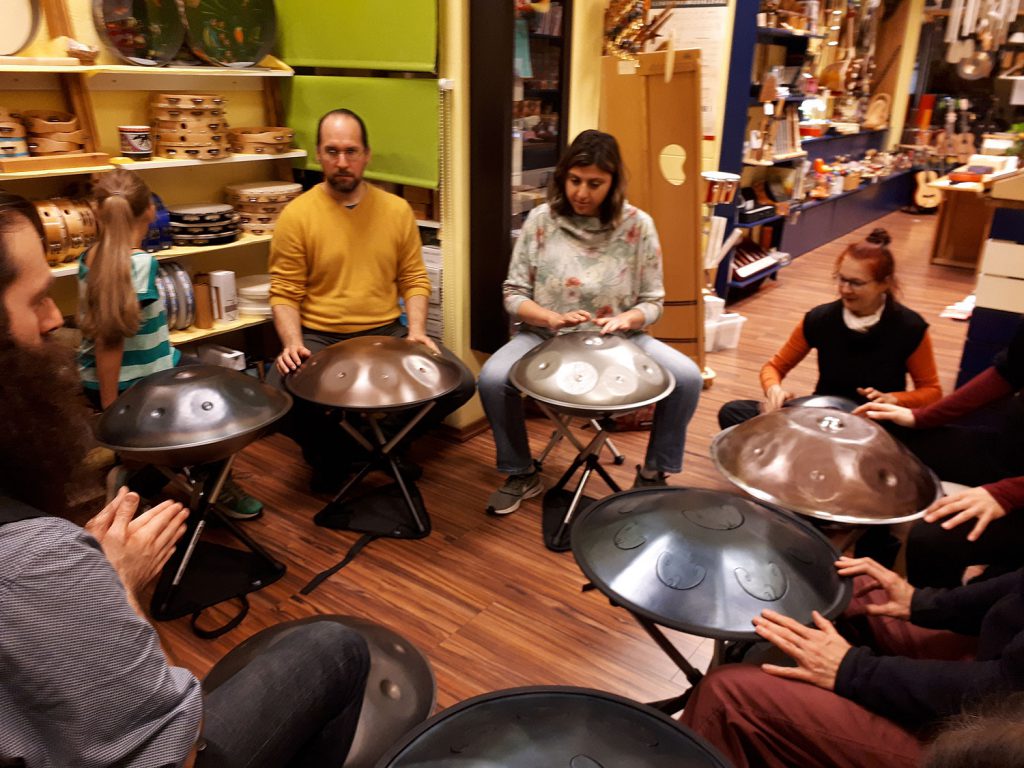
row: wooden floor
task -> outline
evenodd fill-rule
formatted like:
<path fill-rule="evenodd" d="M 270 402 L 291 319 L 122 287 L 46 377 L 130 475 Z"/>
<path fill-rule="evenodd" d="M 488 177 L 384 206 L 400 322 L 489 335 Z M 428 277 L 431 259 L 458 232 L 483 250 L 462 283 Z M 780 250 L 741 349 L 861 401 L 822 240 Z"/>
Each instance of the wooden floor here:
<path fill-rule="evenodd" d="M 493 468 L 494 448 L 489 431 L 459 445 L 429 436 L 415 444 L 413 454 L 426 471 L 419 484 L 434 525 L 431 537 L 419 541 L 379 540 L 307 598 L 296 593 L 316 573 L 337 561 L 358 535 L 316 528 L 310 520 L 324 501 L 307 493 L 308 472 L 294 444 L 279 434 L 248 447 L 236 464 L 236 478 L 267 505 L 267 514 L 245 527 L 288 566 L 285 578 L 251 596 L 252 611 L 239 628 L 212 642 L 195 638 L 184 619 L 157 625 L 162 637 L 178 662 L 202 676 L 223 653 L 256 631 L 280 621 L 320 613 L 355 614 L 388 625 L 416 644 L 430 659 L 437 679 L 439 708 L 487 691 L 523 685 L 566 684 L 599 688 L 642 701 L 675 695 L 686 686 L 685 678 L 623 610 L 614 608 L 597 591 L 580 592 L 585 580 L 570 554 L 553 554 L 541 544 L 539 499 L 530 500 L 515 514 L 500 519 L 483 514 L 486 497 L 502 480 Z M 846 244 L 867 235 L 869 226 L 797 260 L 756 294 L 729 307 L 747 317 L 738 349 L 708 355 L 708 365 L 718 373 L 714 385 L 704 393 L 687 437 L 685 470 L 672 483 L 732 490 L 716 473 L 708 457 L 708 443 L 717 430 L 716 411 L 728 399 L 759 396 L 757 370 L 785 339 L 804 310 L 834 297 L 833 261 Z M 895 212 L 879 222 L 892 232 L 905 303 L 920 312 L 931 325 L 944 389 L 952 387 L 967 324 L 937 317 L 940 310 L 973 290 L 973 274 L 927 263 L 934 219 Z M 614 438 L 627 457 L 626 465 L 609 469 L 618 482 L 628 488 L 648 434 L 626 432 Z M 713 647 L 710 640 L 670 632 L 680 649 L 698 666 L 706 665 Z M 810 393 L 815 377 L 815 362 L 809 358 L 786 380 L 793 392 Z M 551 484 L 572 455 L 560 446 L 546 463 L 544 475 Z M 534 451 L 542 448 L 550 431 L 544 419 L 529 422 Z"/>

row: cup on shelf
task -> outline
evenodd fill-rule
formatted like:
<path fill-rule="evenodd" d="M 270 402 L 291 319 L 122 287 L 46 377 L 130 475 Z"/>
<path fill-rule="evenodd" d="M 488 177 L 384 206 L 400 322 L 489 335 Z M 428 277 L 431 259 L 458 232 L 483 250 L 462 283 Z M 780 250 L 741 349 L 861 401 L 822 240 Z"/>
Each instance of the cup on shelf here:
<path fill-rule="evenodd" d="M 124 125 L 118 127 L 120 139 L 120 148 L 122 156 L 129 158 L 136 161 L 150 160 L 152 156 L 151 127 L 147 125 Z"/>

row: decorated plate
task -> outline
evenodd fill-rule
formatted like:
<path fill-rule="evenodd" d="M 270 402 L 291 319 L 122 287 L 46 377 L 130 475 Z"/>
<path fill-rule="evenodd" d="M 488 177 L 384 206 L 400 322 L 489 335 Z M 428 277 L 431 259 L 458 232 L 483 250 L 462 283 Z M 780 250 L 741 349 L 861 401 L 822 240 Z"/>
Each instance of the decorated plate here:
<path fill-rule="evenodd" d="M 145 66 L 159 66 L 167 64 L 178 52 L 185 38 L 185 28 L 175 0 L 93 0 L 93 10 L 94 22 L 100 35 L 117 55 L 130 63 Z"/>
<path fill-rule="evenodd" d="M 7 0 L 4 4 L 4 22 L 0 27 L 0 55 L 12 55 L 17 53 L 34 39 L 39 21 L 40 13 L 37 0 Z"/>
<path fill-rule="evenodd" d="M 276 19 L 273 0 L 184 0 L 183 8 L 189 46 L 198 57 L 213 64 L 237 68 L 251 67 L 259 63 L 274 47 L 276 32 Z"/>

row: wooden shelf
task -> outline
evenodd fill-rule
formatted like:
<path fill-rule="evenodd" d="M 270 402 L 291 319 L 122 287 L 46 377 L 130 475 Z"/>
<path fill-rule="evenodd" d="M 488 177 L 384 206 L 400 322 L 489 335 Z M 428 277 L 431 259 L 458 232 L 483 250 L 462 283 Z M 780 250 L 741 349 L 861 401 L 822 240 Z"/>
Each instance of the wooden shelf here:
<path fill-rule="evenodd" d="M 737 228 L 750 229 L 767 224 L 773 223 L 785 219 L 786 217 L 782 215 L 775 215 L 753 222 L 736 222 L 735 225 Z"/>
<path fill-rule="evenodd" d="M 9 73 L 13 74 L 24 73 L 80 74 L 91 76 L 109 74 L 128 75 L 134 77 L 147 78 L 170 75 L 228 77 L 290 77 L 294 74 L 292 69 L 277 61 L 274 67 L 257 67 L 239 68 L 208 66 L 150 67 L 139 65 L 56 65 L 32 64 L 29 57 L 25 64 L 0 64 L 0 74 Z"/>
<path fill-rule="evenodd" d="M 151 160 L 125 163 L 120 166 L 138 172 L 172 168 L 199 167 L 231 163 L 253 162 L 274 160 L 304 158 L 308 155 L 305 150 L 294 150 L 290 152 L 275 155 L 253 154 L 234 154 L 229 157 L 215 160 L 200 160 L 155 158 Z M 88 174 L 108 172 L 119 166 L 113 164 L 4 173 L 0 173 L 0 181 L 11 181 L 15 180 Z"/>
<path fill-rule="evenodd" d="M 213 328 L 207 329 L 199 329 L 194 327 L 181 331 L 171 331 L 169 335 L 170 343 L 175 346 L 192 343 L 211 337 L 250 327 L 261 325 L 271 322 L 271 317 L 240 315 L 238 320 L 227 322 L 216 321 Z"/>
<path fill-rule="evenodd" d="M 808 40 L 813 39 L 824 39 L 826 35 L 817 34 L 801 31 L 795 31 L 772 27 L 757 27 L 756 34 L 761 37 L 768 38 L 776 38 Z"/>
<path fill-rule="evenodd" d="M 730 280 L 728 284 L 732 288 L 744 288 L 758 281 L 774 275 L 784 266 L 781 262 L 776 264 L 746 278 L 739 280 Z"/>
<path fill-rule="evenodd" d="M 440 229 L 441 225 L 440 221 L 432 220 L 416 220 L 417 227 L 431 229 Z"/>
<path fill-rule="evenodd" d="M 270 242 L 272 235 L 255 235 L 243 233 L 238 239 L 230 243 L 219 245 L 183 247 L 174 247 L 152 253 L 158 261 L 169 260 L 203 254 L 215 253 L 259 243 Z M 77 260 L 51 267 L 51 274 L 56 278 L 78 274 L 78 264 Z"/>
<path fill-rule="evenodd" d="M 756 161 L 757 160 L 744 159 L 743 164 L 748 166 L 763 167 L 770 167 L 779 164 L 806 157 L 807 151 L 783 154 L 774 156 L 772 160 Z"/>

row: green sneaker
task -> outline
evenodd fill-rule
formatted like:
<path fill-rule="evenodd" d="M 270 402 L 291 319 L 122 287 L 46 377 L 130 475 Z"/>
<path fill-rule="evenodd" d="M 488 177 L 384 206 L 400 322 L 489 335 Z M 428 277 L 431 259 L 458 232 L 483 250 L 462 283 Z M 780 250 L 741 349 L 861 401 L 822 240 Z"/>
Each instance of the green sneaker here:
<path fill-rule="evenodd" d="M 529 474 L 509 476 L 504 485 L 489 497 L 487 510 L 488 514 L 501 515 L 510 514 L 519 508 L 522 501 L 538 495 L 545 489 L 539 473 L 535 471 Z"/>
<path fill-rule="evenodd" d="M 217 498 L 218 503 L 222 510 L 227 516 L 237 520 L 250 520 L 258 518 L 262 513 L 264 506 L 262 502 L 246 493 L 233 478 L 229 477 L 225 481 Z"/>

